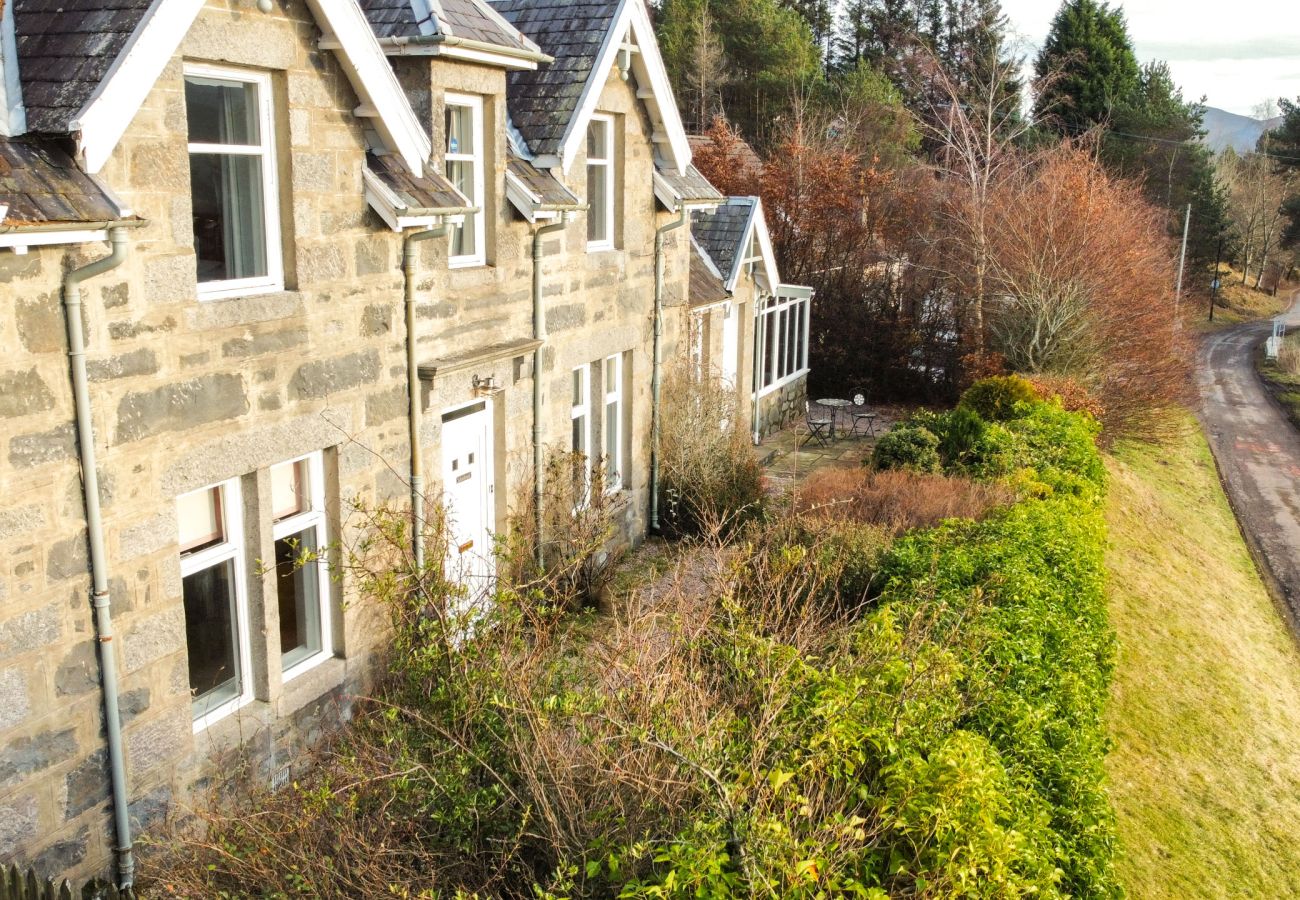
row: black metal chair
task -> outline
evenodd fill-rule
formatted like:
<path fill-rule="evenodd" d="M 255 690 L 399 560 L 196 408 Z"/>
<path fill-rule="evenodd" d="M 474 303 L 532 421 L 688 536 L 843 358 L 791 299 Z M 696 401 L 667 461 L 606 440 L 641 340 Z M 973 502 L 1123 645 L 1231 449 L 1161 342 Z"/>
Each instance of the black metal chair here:
<path fill-rule="evenodd" d="M 849 410 L 851 422 L 850 436 L 876 436 L 875 423 L 879 415 L 866 407 L 866 395 L 863 390 L 857 389 L 852 396 L 852 405 Z"/>
<path fill-rule="evenodd" d="M 806 431 L 799 446 L 804 446 L 815 440 L 821 447 L 827 447 L 834 434 L 834 411 L 816 403 L 806 402 Z"/>

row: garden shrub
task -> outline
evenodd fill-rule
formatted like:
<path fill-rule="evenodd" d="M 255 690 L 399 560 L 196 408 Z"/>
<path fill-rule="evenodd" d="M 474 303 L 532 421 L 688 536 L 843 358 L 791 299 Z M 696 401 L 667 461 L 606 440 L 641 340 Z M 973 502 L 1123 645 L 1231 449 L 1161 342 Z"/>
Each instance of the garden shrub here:
<path fill-rule="evenodd" d="M 1051 861 L 1063 871 L 1059 892 L 1071 896 L 1114 896 L 1117 892 L 1111 862 L 1115 847 L 1114 823 L 1103 786 L 1106 743 L 1102 714 L 1113 661 L 1113 638 L 1107 620 L 1103 581 L 1104 527 L 1098 498 L 1058 494 L 1041 500 L 1026 500 L 979 523 L 951 523 L 901 539 L 884 562 L 882 603 L 903 618 L 916 614 L 922 603 L 943 607 L 946 617 L 935 637 L 942 642 L 945 630 L 980 634 L 979 646 L 971 648 L 962 673 L 962 692 L 975 701 L 953 725 L 988 738 L 1012 783 L 1026 788 L 1020 813 L 1028 825 L 1043 820 L 1052 833 Z"/>
<path fill-rule="evenodd" d="M 934 433 L 925 427 L 909 424 L 900 424 L 881 437 L 873 450 L 872 461 L 877 468 L 882 470 L 905 469 L 923 473 L 939 472 L 940 460 L 938 451 L 939 439 Z"/>
<path fill-rule="evenodd" d="M 980 519 L 991 509 L 1011 502 L 1015 494 L 999 484 L 942 475 L 922 474 L 905 470 L 875 471 L 865 468 L 829 468 L 816 471 L 800 486 L 794 498 L 795 508 L 802 513 L 822 519 L 845 519 L 882 528 L 892 535 L 918 528 L 929 527 L 949 518 Z"/>
<path fill-rule="evenodd" d="M 891 531 L 877 524 L 842 518 L 836 519 L 814 514 L 795 514 L 760 525 L 751 535 L 745 566 L 736 571 L 740 592 L 757 598 L 783 593 L 797 602 L 787 600 L 781 614 L 817 608 L 833 618 L 847 611 L 858 611 L 869 597 L 880 560 L 890 545 Z M 761 604 L 773 609 L 777 603 Z"/>
<path fill-rule="evenodd" d="M 362 591 L 393 611 L 392 668 L 379 702 L 362 707 L 348 739 L 289 791 L 255 794 L 256 817 L 223 812 L 209 818 L 206 838 L 186 841 L 166 864 L 150 863 L 152 880 L 177 896 L 387 896 L 549 898 L 833 897 L 1108 898 L 1121 896 L 1113 870 L 1115 823 L 1104 792 L 1102 712 L 1115 653 L 1103 594 L 1104 480 L 1094 422 L 1053 402 L 1033 401 L 1013 421 L 986 423 L 1004 441 L 996 478 L 1014 484 L 1018 501 L 892 537 L 903 517 L 889 511 L 890 497 L 913 490 L 955 497 L 969 509 L 1010 489 L 988 482 L 961 496 L 948 478 L 900 472 L 864 473 L 862 508 L 892 524 L 872 525 L 815 510 L 751 523 L 728 542 L 697 542 L 693 569 L 626 601 L 618 616 L 563 615 L 534 583 L 507 584 L 467 629 L 435 574 L 374 565 Z"/>
<path fill-rule="evenodd" d="M 765 493 L 761 467 L 752 449 L 749 436 L 737 427 L 740 420 L 737 393 L 716 379 L 695 380 L 682 371 L 673 371 L 665 378 L 662 389 L 660 455 L 659 507 L 661 531 L 672 536 L 696 535 L 717 529 L 730 530 L 761 513 Z"/>
<path fill-rule="evenodd" d="M 998 422 L 1016 418 L 1022 409 L 1040 398 L 1033 385 L 1023 377 L 1016 375 L 999 375 L 978 380 L 965 391 L 959 401 L 958 408 L 971 410 L 987 421 Z"/>

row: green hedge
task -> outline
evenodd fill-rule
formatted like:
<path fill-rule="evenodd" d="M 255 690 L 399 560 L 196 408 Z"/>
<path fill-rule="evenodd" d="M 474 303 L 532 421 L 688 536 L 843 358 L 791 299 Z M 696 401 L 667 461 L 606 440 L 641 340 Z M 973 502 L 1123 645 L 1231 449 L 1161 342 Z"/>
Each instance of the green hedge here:
<path fill-rule="evenodd" d="M 1020 402 L 1015 418 L 971 426 L 969 406 L 959 414 L 972 443 L 950 459 L 949 471 L 1010 480 L 1023 488 L 1021 501 L 979 522 L 955 521 L 899 539 L 879 563 L 874 580 L 884 585 L 873 612 L 852 629 L 851 645 L 834 654 L 807 659 L 737 616 L 732 640 L 715 649 L 735 691 L 751 695 L 755 715 L 778 696 L 786 702 L 763 723 L 737 715 L 727 749 L 710 759 L 721 771 L 742 771 L 759 746 L 770 784 L 742 775 L 728 785 L 741 821 L 700 809 L 692 827 L 659 846 L 650 871 L 635 879 L 612 877 L 620 897 L 736 896 L 757 870 L 777 896 L 1119 897 L 1114 871 L 1115 823 L 1104 789 L 1103 761 L 1107 743 L 1101 719 L 1115 653 L 1103 588 L 1105 474 L 1093 421 L 1049 401 Z M 949 414 L 929 414 L 917 424 L 945 435 Z M 826 534 L 815 543 L 820 553 L 844 535 Z"/>
<path fill-rule="evenodd" d="M 1044 898 L 1120 896 L 1112 866 L 1116 826 L 1104 792 L 1102 715 L 1114 650 L 1103 590 L 1105 476 L 1092 419 L 1044 401 L 1016 402 L 1014 417 L 991 423 L 972 410 L 916 417 L 945 447 L 948 473 L 1008 481 L 1021 499 L 977 522 L 956 520 L 894 540 L 872 526 L 793 519 L 760 523 L 729 546 L 718 598 L 689 594 L 621 629 L 591 613 L 576 620 L 542 598 L 503 589 L 494 607 L 446 617 L 430 616 L 430 596 L 384 568 L 363 589 L 396 611 L 391 675 L 377 705 L 363 708 L 346 744 L 294 791 L 264 796 L 258 813 L 210 826 L 211 853 L 194 851 L 186 896 L 302 895 L 578 898 Z"/>

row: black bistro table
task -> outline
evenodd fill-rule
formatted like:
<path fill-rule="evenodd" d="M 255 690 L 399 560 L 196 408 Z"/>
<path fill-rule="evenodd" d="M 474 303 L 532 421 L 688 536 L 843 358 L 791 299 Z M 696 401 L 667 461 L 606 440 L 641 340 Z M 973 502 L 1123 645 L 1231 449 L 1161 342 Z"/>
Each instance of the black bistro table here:
<path fill-rule="evenodd" d="M 824 406 L 832 411 L 832 417 L 831 438 L 834 439 L 837 425 L 840 423 L 841 416 L 843 412 L 853 405 L 851 401 L 846 399 L 830 398 L 815 400 L 818 405 Z"/>

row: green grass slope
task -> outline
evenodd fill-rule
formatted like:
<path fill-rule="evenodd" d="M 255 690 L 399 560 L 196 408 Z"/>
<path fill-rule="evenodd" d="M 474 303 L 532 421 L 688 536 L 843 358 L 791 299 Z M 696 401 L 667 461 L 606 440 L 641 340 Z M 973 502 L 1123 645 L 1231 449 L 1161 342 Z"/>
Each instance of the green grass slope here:
<path fill-rule="evenodd" d="M 1300 654 L 1259 579 L 1221 489 L 1207 444 L 1190 423 L 1183 437 L 1164 447 L 1121 445 L 1108 460 L 1112 480 L 1108 506 L 1111 613 L 1120 644 L 1108 722 L 1114 745 L 1107 764 L 1123 847 L 1118 871 L 1132 898 L 1300 897 Z"/>

